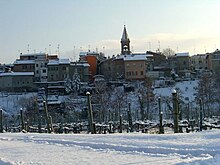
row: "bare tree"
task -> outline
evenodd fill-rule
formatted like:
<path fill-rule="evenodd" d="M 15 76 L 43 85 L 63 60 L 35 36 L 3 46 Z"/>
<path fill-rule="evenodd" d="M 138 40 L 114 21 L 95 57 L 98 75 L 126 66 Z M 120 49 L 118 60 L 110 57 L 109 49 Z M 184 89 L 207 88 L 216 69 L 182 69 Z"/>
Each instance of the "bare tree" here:
<path fill-rule="evenodd" d="M 163 49 L 162 54 L 166 56 L 166 57 L 170 57 L 175 55 L 175 51 L 170 48 L 165 48 L 167 49 Z"/>
<path fill-rule="evenodd" d="M 211 115 L 211 109 L 210 109 L 212 104 L 214 103 L 215 94 L 214 87 L 214 83 L 213 78 L 209 75 L 203 75 L 205 76 L 201 77 L 200 81 L 198 83 L 197 94 L 196 92 L 197 99 L 201 98 L 203 100 L 204 108 L 203 107 L 204 114 L 207 118 L 208 117 Z"/>

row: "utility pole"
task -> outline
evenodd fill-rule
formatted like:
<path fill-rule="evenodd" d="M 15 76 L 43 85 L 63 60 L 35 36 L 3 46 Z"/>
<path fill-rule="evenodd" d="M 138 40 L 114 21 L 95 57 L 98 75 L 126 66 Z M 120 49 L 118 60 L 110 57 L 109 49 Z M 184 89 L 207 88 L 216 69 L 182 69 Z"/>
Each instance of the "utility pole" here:
<path fill-rule="evenodd" d="M 88 105 L 88 112 L 89 126 L 89 132 L 90 130 L 91 134 L 94 134 L 95 133 L 94 129 L 93 120 L 93 114 L 92 110 L 91 99 L 90 92 L 86 92 Z"/>
<path fill-rule="evenodd" d="M 174 126 L 174 133 L 179 133 L 178 118 L 178 104 L 177 93 L 175 89 L 172 91 L 173 103 L 173 112 Z"/>

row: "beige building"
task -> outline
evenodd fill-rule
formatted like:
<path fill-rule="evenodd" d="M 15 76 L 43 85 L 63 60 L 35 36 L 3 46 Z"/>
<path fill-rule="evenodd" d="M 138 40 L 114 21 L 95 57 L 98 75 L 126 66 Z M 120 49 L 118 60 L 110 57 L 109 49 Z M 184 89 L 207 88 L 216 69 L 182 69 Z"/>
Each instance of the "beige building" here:
<path fill-rule="evenodd" d="M 129 55 L 125 55 L 124 58 L 125 76 L 125 80 L 142 80 L 146 77 L 147 73 L 147 71 L 153 70 L 153 66 L 151 64 L 152 55 L 142 54 L 133 54 Z"/>

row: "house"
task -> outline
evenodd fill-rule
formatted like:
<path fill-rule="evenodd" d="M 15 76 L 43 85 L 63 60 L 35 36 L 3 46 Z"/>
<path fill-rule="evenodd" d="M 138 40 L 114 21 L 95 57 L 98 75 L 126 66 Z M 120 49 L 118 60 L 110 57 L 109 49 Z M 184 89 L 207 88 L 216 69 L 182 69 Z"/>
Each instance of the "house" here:
<path fill-rule="evenodd" d="M 191 58 L 188 52 L 183 52 L 185 53 L 176 53 L 174 58 L 175 62 L 174 68 L 178 75 L 179 73 L 179 76 L 187 76 L 191 71 Z"/>
<path fill-rule="evenodd" d="M 130 55 L 124 55 L 124 59 L 125 75 L 125 80 L 144 80 L 149 70 L 153 70 L 152 66 L 150 62 L 151 62 L 152 55 L 142 54 L 132 54 Z"/>
<path fill-rule="evenodd" d="M 34 82 L 34 72 L 8 72 L 6 73 L 0 73 L 0 90 L 3 91 L 16 91 L 20 92 L 25 91 L 34 91 L 36 88 Z"/>
<path fill-rule="evenodd" d="M 191 56 L 191 69 L 194 73 L 195 71 L 195 73 L 197 77 L 200 76 L 200 75 L 208 70 L 208 63 L 207 54 L 199 54 Z"/>
<path fill-rule="evenodd" d="M 52 59 L 54 60 L 58 59 L 57 55 L 49 55 L 46 53 L 42 53 L 26 54 L 22 54 L 21 52 L 20 57 L 20 59 L 18 59 L 14 62 L 14 66 L 13 71 L 16 72 L 34 72 L 34 81 L 37 82 L 47 82 L 47 66 L 48 60 Z"/>
<path fill-rule="evenodd" d="M 215 73 L 219 72 L 220 70 L 220 50 L 216 49 L 215 51 L 211 53 L 207 53 L 208 67 L 209 70 Z"/>
<path fill-rule="evenodd" d="M 49 60 L 48 64 L 47 65 L 48 72 L 47 77 L 48 75 L 48 82 L 53 81 L 51 82 L 56 81 L 63 81 L 68 78 L 69 78 L 70 62 L 70 60 L 68 59 L 57 59 L 55 60 Z"/>

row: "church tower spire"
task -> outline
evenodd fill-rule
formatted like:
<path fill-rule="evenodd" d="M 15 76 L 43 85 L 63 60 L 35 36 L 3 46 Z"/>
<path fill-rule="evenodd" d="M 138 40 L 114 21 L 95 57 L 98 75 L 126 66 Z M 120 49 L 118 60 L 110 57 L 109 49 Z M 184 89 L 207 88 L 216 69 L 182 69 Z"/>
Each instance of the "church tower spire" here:
<path fill-rule="evenodd" d="M 131 53 L 130 48 L 130 42 L 127 32 L 126 27 L 124 24 L 123 35 L 122 33 L 121 44 L 121 54 L 125 55 L 126 54 L 130 54 Z"/>

